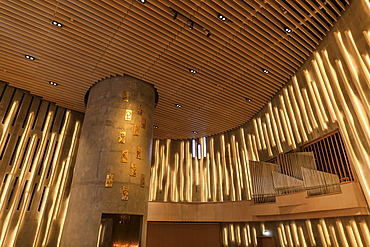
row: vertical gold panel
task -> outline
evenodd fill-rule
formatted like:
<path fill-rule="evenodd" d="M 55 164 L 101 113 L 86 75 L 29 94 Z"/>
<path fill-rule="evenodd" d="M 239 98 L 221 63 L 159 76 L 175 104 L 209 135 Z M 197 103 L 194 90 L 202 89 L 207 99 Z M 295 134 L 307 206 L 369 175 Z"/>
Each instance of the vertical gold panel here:
<path fill-rule="evenodd" d="M 121 199 L 124 201 L 128 201 L 129 199 L 129 186 L 123 186 L 122 189 L 122 195 Z"/>
<path fill-rule="evenodd" d="M 138 115 L 142 115 L 143 113 L 143 108 L 141 104 L 138 104 L 137 107 L 137 113 Z"/>
<path fill-rule="evenodd" d="M 134 136 L 139 136 L 140 132 L 140 125 L 138 124 L 134 124 L 134 128 L 133 133 Z"/>
<path fill-rule="evenodd" d="M 128 161 L 128 157 L 129 153 L 128 150 L 122 150 L 121 155 L 121 162 L 123 163 L 127 163 Z"/>
<path fill-rule="evenodd" d="M 142 147 L 138 146 L 137 148 L 136 157 L 138 159 L 142 159 Z"/>
<path fill-rule="evenodd" d="M 111 188 L 113 187 L 114 175 L 113 173 L 108 173 L 106 176 L 105 187 L 107 188 Z"/>
<path fill-rule="evenodd" d="M 136 177 L 136 164 L 132 163 L 130 166 L 130 174 L 128 174 L 132 177 Z"/>
<path fill-rule="evenodd" d="M 126 110 L 125 115 L 125 120 L 127 121 L 131 121 L 132 117 L 132 110 Z"/>
<path fill-rule="evenodd" d="M 126 91 L 125 90 L 122 94 L 122 101 L 125 102 L 129 102 L 130 93 Z"/>
<path fill-rule="evenodd" d="M 341 242 L 341 246 L 345 247 L 349 247 L 349 246 L 345 232 L 341 220 L 337 220 L 336 223 L 338 230 Z"/>
<path fill-rule="evenodd" d="M 144 188 L 145 186 L 145 175 L 143 174 L 141 174 L 140 187 Z"/>

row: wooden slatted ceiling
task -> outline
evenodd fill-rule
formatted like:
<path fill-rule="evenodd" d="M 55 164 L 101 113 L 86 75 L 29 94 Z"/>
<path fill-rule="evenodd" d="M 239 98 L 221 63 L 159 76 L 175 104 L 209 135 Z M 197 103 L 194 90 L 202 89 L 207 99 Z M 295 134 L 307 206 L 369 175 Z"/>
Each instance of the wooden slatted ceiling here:
<path fill-rule="evenodd" d="M 143 5 L 137 0 L 49 1 L 0 1 L 0 79 L 16 87 L 27 90 L 63 107 L 84 112 L 84 94 L 97 81 L 110 76 L 127 74 L 154 84 L 159 94 L 159 102 L 155 111 L 155 125 L 160 128 L 154 130 L 154 137 L 178 139 L 212 135 L 240 126 L 258 112 L 280 89 L 314 50 L 348 5 L 348 0 L 249 0 L 222 1 L 218 0 L 149 0 Z M 34 62 L 24 58 L 25 53 L 35 57 Z M 222 22 L 217 16 L 221 12 L 228 20 Z M 52 20 L 62 23 L 62 28 L 52 25 Z M 190 20 L 195 22 L 194 29 L 189 29 Z M 292 28 L 292 33 L 285 33 L 284 27 Z M 58 83 L 57 87 L 49 85 L 49 80 Z M 180 13 L 174 21 L 174 10 Z M 198 70 L 197 74 L 190 73 L 189 69 Z M 206 36 L 205 29 L 210 31 L 211 37 Z M 262 69 L 270 70 L 269 74 L 262 73 Z M 174 104 L 181 104 L 183 108 L 176 108 Z M 253 102 L 247 102 L 244 98 L 250 98 Z M 196 136 L 192 131 L 200 132 Z"/>

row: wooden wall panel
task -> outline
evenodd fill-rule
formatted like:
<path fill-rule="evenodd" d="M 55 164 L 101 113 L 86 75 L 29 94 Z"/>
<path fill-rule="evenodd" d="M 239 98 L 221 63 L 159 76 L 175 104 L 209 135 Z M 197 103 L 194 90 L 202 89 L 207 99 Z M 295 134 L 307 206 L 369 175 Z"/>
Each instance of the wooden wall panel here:
<path fill-rule="evenodd" d="M 174 247 L 172 246 L 181 247 L 187 247 L 191 246 L 204 247 L 222 247 L 221 242 L 220 223 L 177 223 L 155 222 L 148 222 L 147 231 L 147 247 Z"/>

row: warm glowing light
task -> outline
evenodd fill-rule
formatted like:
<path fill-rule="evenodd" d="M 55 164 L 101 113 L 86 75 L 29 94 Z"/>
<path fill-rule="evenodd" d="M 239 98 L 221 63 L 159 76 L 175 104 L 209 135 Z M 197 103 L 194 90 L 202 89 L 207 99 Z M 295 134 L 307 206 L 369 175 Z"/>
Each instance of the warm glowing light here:
<path fill-rule="evenodd" d="M 341 246 L 345 247 L 349 247 L 348 243 L 344 230 L 342 223 L 340 220 L 337 220 L 336 223 L 339 234 L 341 241 L 342 246 L 341 244 Z"/>
<path fill-rule="evenodd" d="M 257 124 L 257 120 L 255 119 L 253 119 L 253 123 L 255 134 L 257 141 L 256 140 L 257 144 L 258 150 L 261 150 L 262 148 L 261 141 L 259 136 L 260 136 L 259 134 L 259 130 Z"/>
<path fill-rule="evenodd" d="M 263 129 L 262 124 L 261 118 L 257 118 L 257 121 L 260 139 L 261 140 L 262 148 L 263 149 L 265 150 L 267 148 L 266 145 L 266 141 L 265 141 Z"/>
<path fill-rule="evenodd" d="M 310 242 L 312 246 L 316 246 L 316 243 L 315 238 L 313 232 L 312 225 L 310 220 L 306 220 L 305 222 L 307 230 L 309 236 Z"/>
<path fill-rule="evenodd" d="M 329 226 L 329 231 L 331 239 L 332 239 L 333 247 L 339 247 L 339 245 L 336 235 L 335 230 L 333 226 Z"/>
<path fill-rule="evenodd" d="M 362 235 L 364 238 L 366 245 L 366 246 L 370 246 L 370 233 L 366 222 L 364 221 L 363 221 L 359 223 L 362 234 Z"/>

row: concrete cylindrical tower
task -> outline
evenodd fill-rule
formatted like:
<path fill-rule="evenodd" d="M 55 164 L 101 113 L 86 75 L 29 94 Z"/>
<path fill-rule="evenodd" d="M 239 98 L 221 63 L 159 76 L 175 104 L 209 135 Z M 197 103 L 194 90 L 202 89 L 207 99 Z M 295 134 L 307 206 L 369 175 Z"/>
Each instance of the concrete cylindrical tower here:
<path fill-rule="evenodd" d="M 82 130 L 73 179 L 69 204 L 62 236 L 62 246 L 97 246 L 100 225 L 102 214 L 143 215 L 143 221 L 141 232 L 141 246 L 145 246 L 146 234 L 146 224 L 149 189 L 149 182 L 152 147 L 152 131 L 155 102 L 155 91 L 154 86 L 138 79 L 125 75 L 103 80 L 93 86 L 90 91 L 84 122 Z"/>

